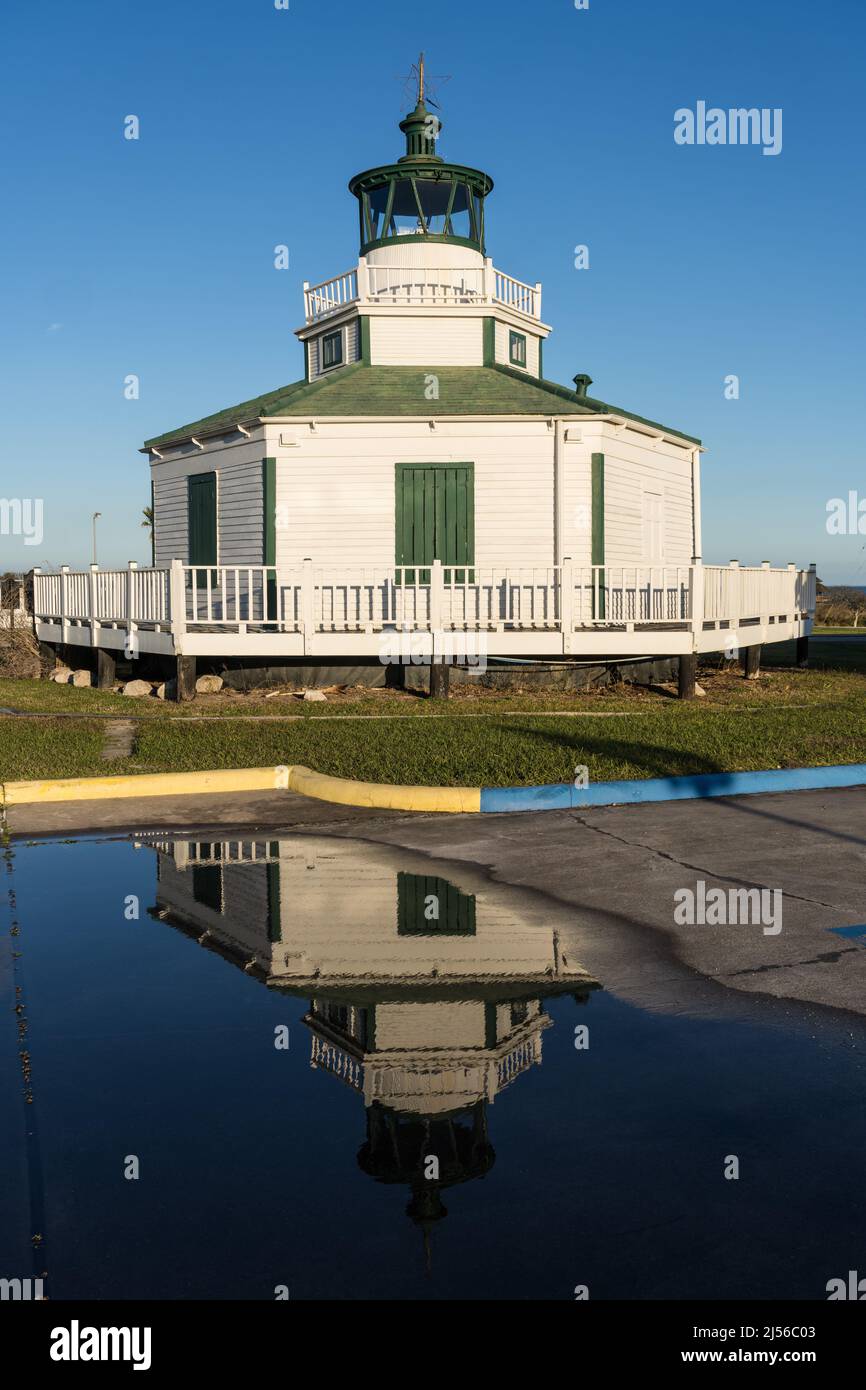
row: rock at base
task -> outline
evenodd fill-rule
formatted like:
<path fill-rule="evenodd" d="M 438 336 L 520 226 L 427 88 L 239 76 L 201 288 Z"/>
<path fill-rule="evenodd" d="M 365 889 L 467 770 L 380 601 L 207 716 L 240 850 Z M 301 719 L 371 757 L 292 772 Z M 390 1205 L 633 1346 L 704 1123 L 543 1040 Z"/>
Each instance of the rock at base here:
<path fill-rule="evenodd" d="M 50 673 L 49 679 L 54 682 L 60 684 L 68 684 L 72 677 L 72 670 L 62 667 L 56 669 Z"/>
<path fill-rule="evenodd" d="M 72 676 L 71 684 L 76 687 L 83 688 L 88 688 L 92 686 L 93 680 L 91 672 L 82 669 L 74 672 Z"/>
<path fill-rule="evenodd" d="M 142 680 L 131 680 L 126 683 L 123 690 L 124 695 L 136 698 L 149 697 L 152 693 L 152 686 L 150 682 Z"/>
<path fill-rule="evenodd" d="M 327 702 L 327 697 L 321 690 L 306 690 L 303 697 L 306 702 Z"/>
<path fill-rule="evenodd" d="M 224 683 L 223 678 L 217 675 L 202 675 L 196 681 L 195 689 L 197 694 L 206 694 L 217 693 L 223 689 Z"/>
<path fill-rule="evenodd" d="M 176 699 L 177 683 L 175 679 L 170 679 L 168 681 L 158 684 L 154 692 L 157 699 L 172 701 Z"/>

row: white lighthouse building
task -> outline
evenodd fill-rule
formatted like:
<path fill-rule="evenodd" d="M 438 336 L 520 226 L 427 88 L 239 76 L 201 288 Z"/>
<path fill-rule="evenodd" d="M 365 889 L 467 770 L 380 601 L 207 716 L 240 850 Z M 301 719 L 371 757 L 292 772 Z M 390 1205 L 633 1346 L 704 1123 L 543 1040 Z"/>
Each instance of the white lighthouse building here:
<path fill-rule="evenodd" d="M 196 661 L 244 660 L 271 665 L 385 662 L 393 633 L 420 634 L 435 652 L 446 636 L 462 638 L 491 657 L 616 661 L 677 656 L 689 675 L 698 653 L 808 636 L 814 604 L 814 572 L 702 563 L 699 439 L 590 395 L 591 377 L 579 373 L 569 388 L 546 380 L 542 361 L 551 327 L 542 315 L 542 285 L 508 276 L 488 256 L 490 175 L 440 155 L 440 123 L 425 104 L 422 75 L 417 106 L 400 124 L 406 147 L 396 160 L 358 173 L 349 184 L 358 211 L 359 253 L 350 270 L 304 290 L 303 373 L 298 380 L 154 437 L 143 446 L 153 475 L 154 568 L 116 576 L 36 576 L 37 629 L 43 642 L 99 647 L 101 678 L 111 679 L 113 651 L 154 652 L 177 660 L 180 696 L 190 690 Z"/>

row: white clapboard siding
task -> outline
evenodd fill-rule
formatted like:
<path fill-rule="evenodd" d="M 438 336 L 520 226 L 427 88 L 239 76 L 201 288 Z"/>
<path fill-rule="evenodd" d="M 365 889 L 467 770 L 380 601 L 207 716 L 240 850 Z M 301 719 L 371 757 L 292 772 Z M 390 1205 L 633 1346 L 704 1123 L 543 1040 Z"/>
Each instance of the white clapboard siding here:
<path fill-rule="evenodd" d="M 401 462 L 473 463 L 475 481 L 475 562 L 485 565 L 553 564 L 553 436 L 544 422 L 440 422 L 434 436 L 425 422 L 372 422 L 367 426 L 319 422 L 317 430 L 295 451 L 280 450 L 277 433 L 267 447 L 277 458 L 277 509 L 285 524 L 277 529 L 277 563 L 291 568 L 308 556 L 316 562 L 338 568 L 391 565 L 395 558 L 396 463 Z"/>
<path fill-rule="evenodd" d="M 587 566 L 592 563 L 592 510 L 591 459 L 590 450 L 581 444 L 566 442 L 564 446 L 563 471 L 562 542 L 562 557 L 569 556 L 575 565 Z"/>
<path fill-rule="evenodd" d="M 264 537 L 262 462 L 227 464 L 218 469 L 218 516 L 219 564 L 230 565 L 262 564 Z"/>
<path fill-rule="evenodd" d="M 343 337 L 343 358 L 344 364 L 351 364 L 357 362 L 360 357 L 360 323 L 356 320 L 343 326 L 340 330 Z M 327 334 L 323 333 L 309 340 L 309 374 L 311 380 L 323 375 L 321 368 L 321 339 Z M 330 332 L 338 331 L 332 328 Z"/>
<path fill-rule="evenodd" d="M 188 535 L 187 480 L 185 476 L 164 478 L 160 476 L 154 476 L 155 565 L 160 566 L 169 565 L 172 559 L 187 560 Z"/>
<path fill-rule="evenodd" d="M 206 440 L 203 449 L 193 445 L 174 450 L 166 448 L 161 459 L 153 458 L 151 468 L 154 491 L 155 532 L 155 563 L 160 566 L 169 564 L 172 559 L 188 560 L 188 477 L 209 472 L 217 472 L 218 540 L 218 562 L 227 565 L 261 563 L 263 554 L 262 462 L 266 454 L 263 429 L 258 428 L 249 440 L 238 433 Z"/>
<path fill-rule="evenodd" d="M 507 366 L 514 366 L 510 359 L 510 326 L 497 319 L 495 326 L 495 360 Z M 521 329 L 513 331 L 520 331 L 526 338 L 527 357 L 526 370 L 529 376 L 539 377 L 539 338 Z M 523 370 L 517 366 L 516 370 Z"/>
<path fill-rule="evenodd" d="M 371 361 L 373 365 L 414 365 L 423 366 L 454 365 L 483 366 L 483 319 L 474 317 L 465 318 L 455 315 L 423 318 L 412 316 L 371 316 Z"/>
<path fill-rule="evenodd" d="M 661 495 L 663 512 L 664 556 L 658 558 L 669 564 L 688 564 L 693 550 L 691 458 L 689 450 L 661 444 L 656 448 L 648 447 L 643 438 L 629 429 L 612 439 L 606 438 L 600 447 L 605 456 L 605 561 L 610 564 L 638 565 L 649 562 L 648 537 L 644 532 L 644 491 Z"/>
<path fill-rule="evenodd" d="M 218 874 L 220 860 L 213 857 L 220 846 L 190 841 L 189 847 L 190 859 L 186 867 L 178 868 L 172 855 L 159 852 L 159 879 L 158 896 L 160 905 L 175 908 L 185 919 L 217 933 L 223 942 L 251 956 L 256 954 L 264 964 L 270 960 L 271 950 L 268 934 L 268 903 L 267 870 L 265 864 L 245 864 L 222 874 L 223 912 L 219 912 L 197 901 L 194 894 L 193 864 L 211 865 L 206 872 Z"/>

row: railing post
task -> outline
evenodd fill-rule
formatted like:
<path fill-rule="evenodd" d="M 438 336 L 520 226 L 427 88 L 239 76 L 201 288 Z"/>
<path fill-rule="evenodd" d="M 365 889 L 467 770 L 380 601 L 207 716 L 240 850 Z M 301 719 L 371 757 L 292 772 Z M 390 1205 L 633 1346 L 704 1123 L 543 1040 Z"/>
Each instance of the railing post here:
<path fill-rule="evenodd" d="M 542 290 L 542 282 L 537 282 L 535 288 L 535 317 L 540 320 L 541 316 Z"/>
<path fill-rule="evenodd" d="M 69 565 L 63 565 L 60 570 L 60 614 L 61 640 L 64 644 L 68 642 L 68 612 L 69 604 L 68 585 Z"/>
<path fill-rule="evenodd" d="M 357 292 L 359 302 L 366 302 L 369 297 L 369 288 L 370 282 L 369 271 L 366 257 L 362 256 L 359 259 L 357 271 Z"/>
<path fill-rule="evenodd" d="M 492 258 L 486 258 L 484 263 L 483 292 L 485 302 L 492 303 L 495 299 L 495 288 L 496 274 Z"/>
<path fill-rule="evenodd" d="M 310 282 L 306 281 L 303 284 L 304 305 L 305 313 L 305 319 L 308 324 L 311 322 L 312 317 L 309 290 L 310 292 Z"/>
<path fill-rule="evenodd" d="M 560 592 L 559 597 L 559 619 L 563 643 L 563 654 L 571 654 L 573 647 L 573 603 L 574 589 L 572 557 L 564 556 L 559 571 Z"/>
<path fill-rule="evenodd" d="M 134 575 L 138 568 L 137 562 L 131 561 L 127 565 L 126 588 L 126 623 L 127 635 L 125 647 L 125 655 L 129 658 L 137 657 L 136 640 L 137 625 L 134 620 Z"/>
<path fill-rule="evenodd" d="M 738 560 L 731 560 L 729 566 L 732 572 L 730 590 L 730 607 L 729 622 L 733 620 L 738 630 L 742 616 L 741 607 L 741 578 Z"/>
<path fill-rule="evenodd" d="M 187 625 L 185 578 L 183 563 L 180 559 L 172 559 L 169 577 L 169 610 L 168 615 L 169 629 L 172 635 L 176 654 L 182 654 Z"/>
<path fill-rule="evenodd" d="M 100 625 L 98 614 L 98 595 L 97 580 L 99 569 L 97 563 L 91 563 L 90 568 L 89 591 L 89 611 L 91 635 L 91 645 L 96 646 Z"/>
<path fill-rule="evenodd" d="M 34 629 L 37 617 L 40 616 L 40 602 L 41 580 L 42 572 L 41 567 L 34 567 L 33 572 L 33 609 Z"/>
<path fill-rule="evenodd" d="M 701 636 L 703 630 L 705 603 L 705 577 L 701 557 L 693 557 L 689 572 L 690 623 L 692 634 L 693 652 L 699 652 Z"/>
<path fill-rule="evenodd" d="M 769 636 L 770 598 L 771 578 L 766 580 L 762 580 L 759 606 L 761 610 L 759 614 L 764 640 Z M 761 562 L 761 570 L 769 576 L 771 562 L 766 560 Z"/>
<path fill-rule="evenodd" d="M 814 621 L 816 609 L 817 581 L 816 564 L 814 561 L 809 567 L 808 593 L 807 594 L 808 614 L 810 621 Z"/>
<path fill-rule="evenodd" d="M 313 655 L 314 623 L 314 583 L 313 566 L 311 558 L 305 557 L 303 563 L 302 586 L 302 603 L 304 646 L 304 655 Z"/>
<path fill-rule="evenodd" d="M 429 621 L 431 633 L 439 632 L 442 628 L 442 605 L 444 590 L 443 570 L 441 560 L 434 559 L 431 566 L 429 593 Z"/>

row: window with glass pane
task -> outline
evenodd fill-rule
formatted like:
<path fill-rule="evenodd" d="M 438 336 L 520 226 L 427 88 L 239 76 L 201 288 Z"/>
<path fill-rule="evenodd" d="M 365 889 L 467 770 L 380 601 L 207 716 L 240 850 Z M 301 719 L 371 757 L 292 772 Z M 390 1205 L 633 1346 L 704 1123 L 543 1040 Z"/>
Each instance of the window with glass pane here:
<path fill-rule="evenodd" d="M 510 335 L 510 362 L 515 365 L 522 367 L 526 367 L 527 357 L 526 337 L 511 330 Z"/>
<path fill-rule="evenodd" d="M 343 340 L 341 331 L 323 336 L 322 342 L 322 371 L 340 364 L 343 360 Z"/>

